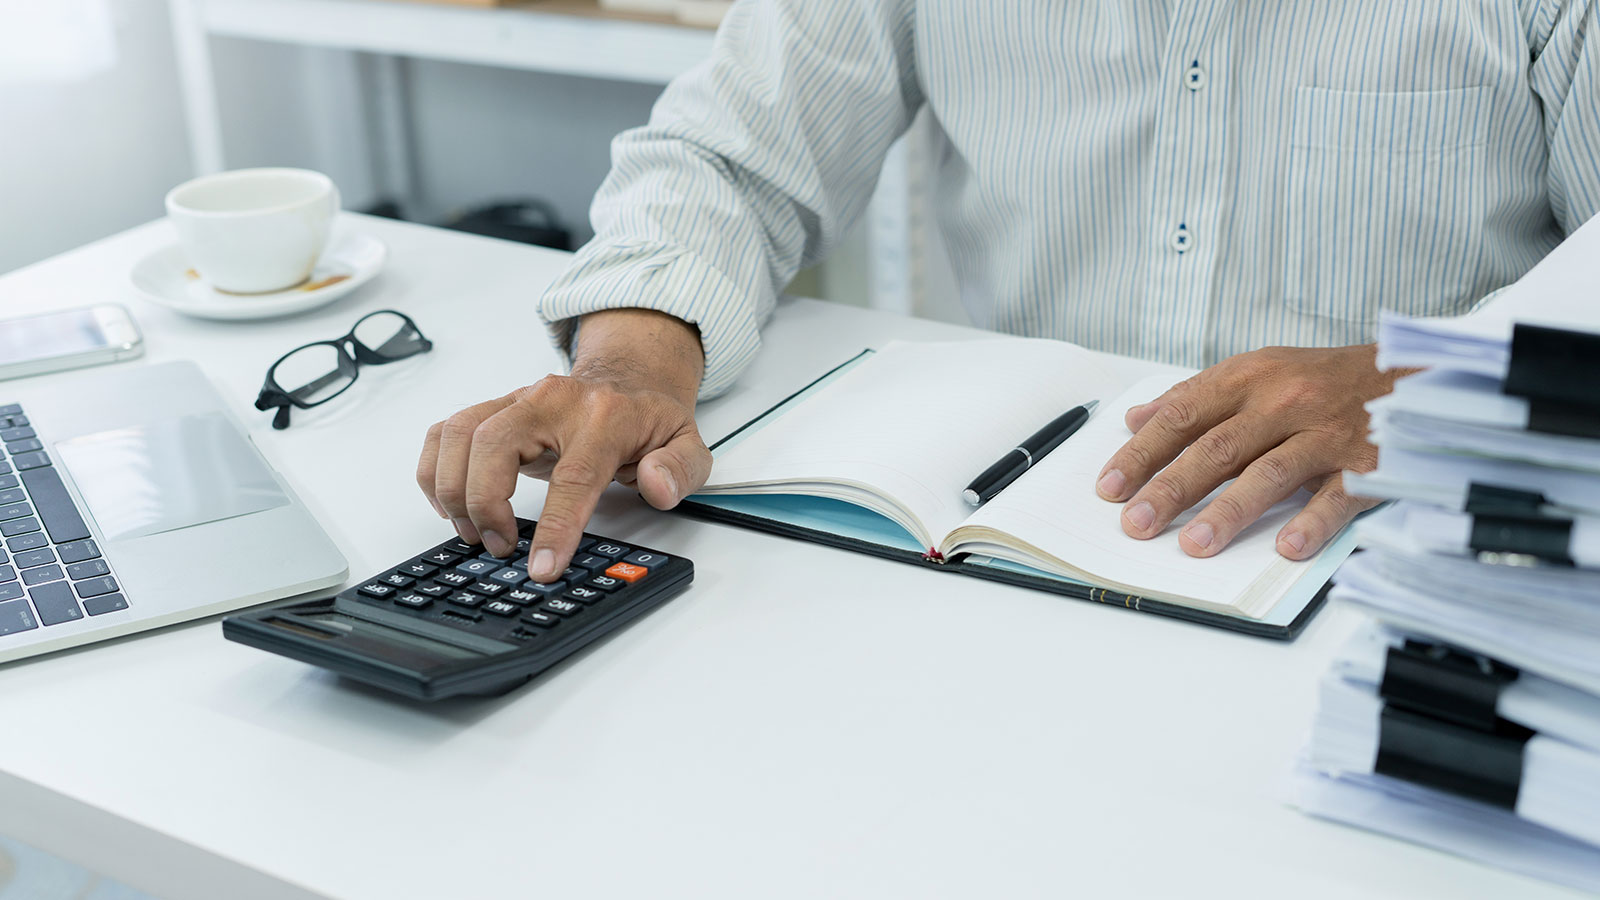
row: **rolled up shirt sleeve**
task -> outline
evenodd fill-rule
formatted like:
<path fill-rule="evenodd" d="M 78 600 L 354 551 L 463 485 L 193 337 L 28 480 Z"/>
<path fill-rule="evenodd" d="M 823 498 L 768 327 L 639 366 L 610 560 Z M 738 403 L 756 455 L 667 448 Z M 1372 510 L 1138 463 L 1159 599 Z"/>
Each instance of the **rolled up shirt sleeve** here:
<path fill-rule="evenodd" d="M 770 314 L 779 293 L 802 267 L 821 259 L 863 213 L 890 145 L 907 127 L 922 101 L 914 67 L 910 0 L 739 0 L 720 29 L 710 59 L 672 82 L 657 102 L 648 125 L 623 133 L 612 142 L 613 168 L 595 197 L 590 216 L 596 235 L 540 299 L 540 314 L 560 351 L 569 353 L 577 317 L 609 308 L 647 308 L 667 313 L 698 327 L 707 365 L 699 394 L 706 399 L 725 391 L 760 349 L 759 326 Z"/>

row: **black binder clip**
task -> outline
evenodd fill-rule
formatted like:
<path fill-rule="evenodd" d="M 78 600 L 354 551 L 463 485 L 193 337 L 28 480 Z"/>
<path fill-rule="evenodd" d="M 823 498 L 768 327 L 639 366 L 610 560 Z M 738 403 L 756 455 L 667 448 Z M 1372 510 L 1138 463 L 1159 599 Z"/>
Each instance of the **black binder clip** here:
<path fill-rule="evenodd" d="M 1496 710 L 1501 690 L 1518 676 L 1518 670 L 1480 655 L 1467 653 L 1439 644 L 1408 640 L 1403 647 L 1390 648 L 1379 693 L 1386 702 L 1380 718 L 1379 749 L 1374 771 L 1381 774 L 1513 810 L 1520 787 L 1524 746 L 1534 731 L 1499 717 Z"/>
<path fill-rule="evenodd" d="M 1600 364 L 1600 334 L 1574 331 L 1519 323 L 1514 326 L 1507 374 L 1502 387 L 1503 394 L 1524 397 L 1529 403 L 1528 430 L 1581 437 L 1600 438 Z"/>

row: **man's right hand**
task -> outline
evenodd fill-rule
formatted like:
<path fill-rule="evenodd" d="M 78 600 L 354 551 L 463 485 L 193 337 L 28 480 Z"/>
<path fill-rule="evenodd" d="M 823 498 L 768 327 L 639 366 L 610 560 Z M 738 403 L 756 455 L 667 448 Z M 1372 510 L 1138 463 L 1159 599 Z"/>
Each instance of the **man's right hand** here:
<path fill-rule="evenodd" d="M 705 484 L 713 461 L 695 426 L 693 412 L 704 363 L 698 332 L 691 325 L 663 313 L 623 308 L 584 316 L 570 376 L 552 375 L 508 395 L 467 408 L 429 428 L 418 466 L 417 483 L 442 517 L 450 519 L 463 541 L 482 544 L 497 556 L 510 556 L 518 536 L 511 501 L 519 473 L 548 480 L 550 485 L 531 548 L 529 570 L 536 582 L 553 582 L 568 565 L 601 493 L 612 479 L 636 487 L 649 504 L 668 509 Z"/>

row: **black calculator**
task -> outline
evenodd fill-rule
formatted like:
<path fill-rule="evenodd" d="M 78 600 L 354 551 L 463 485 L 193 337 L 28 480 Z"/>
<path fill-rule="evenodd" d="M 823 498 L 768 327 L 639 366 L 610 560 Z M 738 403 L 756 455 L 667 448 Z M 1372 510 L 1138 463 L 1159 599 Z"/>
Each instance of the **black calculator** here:
<path fill-rule="evenodd" d="M 693 579 L 693 564 L 687 559 L 586 533 L 572 562 L 556 583 L 542 584 L 530 580 L 525 567 L 536 522 L 518 518 L 519 538 L 515 553 L 509 559 L 496 558 L 482 546 L 451 539 L 328 598 L 251 611 L 224 619 L 223 630 L 227 639 L 319 666 L 351 678 L 425 701 L 460 695 L 493 695 L 514 688 L 589 645 L 620 630 L 686 588 Z"/>

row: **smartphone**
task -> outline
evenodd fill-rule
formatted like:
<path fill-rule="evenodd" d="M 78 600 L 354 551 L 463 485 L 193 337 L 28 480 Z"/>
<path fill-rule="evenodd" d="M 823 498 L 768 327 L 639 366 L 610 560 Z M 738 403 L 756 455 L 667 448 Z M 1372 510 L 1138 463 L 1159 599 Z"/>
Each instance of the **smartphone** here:
<path fill-rule="evenodd" d="M 129 311 L 120 305 L 104 304 L 38 315 L 0 320 L 0 380 L 135 358 L 143 353 L 142 337 Z"/>

